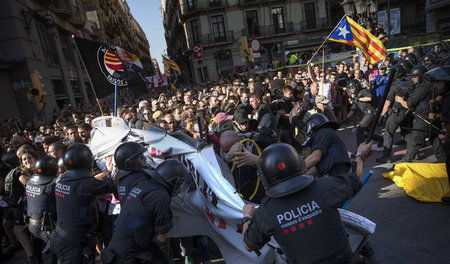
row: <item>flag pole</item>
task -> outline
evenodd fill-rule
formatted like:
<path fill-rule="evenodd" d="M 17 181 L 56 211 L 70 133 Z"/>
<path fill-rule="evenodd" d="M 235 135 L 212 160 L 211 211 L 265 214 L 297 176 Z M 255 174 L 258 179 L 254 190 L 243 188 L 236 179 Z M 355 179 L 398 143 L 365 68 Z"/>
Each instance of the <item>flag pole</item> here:
<path fill-rule="evenodd" d="M 309 65 L 312 60 L 318 52 L 329 38 L 337 28 L 341 22 L 346 16 L 345 14 L 339 21 L 335 27 L 326 38 L 321 44 L 317 50 L 315 52 L 312 57 L 308 60 L 307 64 Z"/>
<path fill-rule="evenodd" d="M 104 114 L 100 103 L 94 88 L 93 85 L 90 75 L 83 60 L 80 52 L 76 43 L 74 39 L 74 35 L 72 33 L 72 39 L 73 43 L 75 46 L 81 62 L 87 74 L 88 79 L 95 98 L 99 107 L 102 117 Z"/>
<path fill-rule="evenodd" d="M 325 73 L 324 64 L 324 49 L 322 49 L 322 69 L 323 73 Z"/>
<path fill-rule="evenodd" d="M 117 117 L 117 107 L 118 91 L 118 84 L 116 79 L 115 84 L 115 89 L 114 104 L 114 116 Z"/>

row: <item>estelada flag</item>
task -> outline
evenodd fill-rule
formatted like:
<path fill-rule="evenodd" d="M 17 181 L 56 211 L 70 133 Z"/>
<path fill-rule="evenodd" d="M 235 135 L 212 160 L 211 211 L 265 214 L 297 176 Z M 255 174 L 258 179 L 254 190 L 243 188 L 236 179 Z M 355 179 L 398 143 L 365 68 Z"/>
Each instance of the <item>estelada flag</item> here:
<path fill-rule="evenodd" d="M 340 22 L 338 26 L 332 33 L 329 38 L 330 40 L 354 46 L 360 49 L 363 54 L 369 63 L 375 64 L 381 61 L 385 58 L 387 54 L 386 49 L 382 42 L 363 27 L 346 15 Z"/>
<path fill-rule="evenodd" d="M 143 69 L 142 64 L 137 56 L 119 47 L 112 45 L 92 40 L 76 37 L 75 36 L 74 40 L 84 65 L 92 81 L 95 94 L 97 98 L 102 98 L 114 92 L 114 87 L 116 82 L 119 87 L 125 87 L 130 85 L 129 81 L 135 77 L 136 69 Z M 132 71 L 128 70 L 133 67 Z"/>
<path fill-rule="evenodd" d="M 170 76 L 170 69 L 173 69 L 175 71 L 179 74 L 181 74 L 181 70 L 177 64 L 173 61 L 166 57 L 162 55 L 164 67 L 164 73 L 168 76 Z"/>

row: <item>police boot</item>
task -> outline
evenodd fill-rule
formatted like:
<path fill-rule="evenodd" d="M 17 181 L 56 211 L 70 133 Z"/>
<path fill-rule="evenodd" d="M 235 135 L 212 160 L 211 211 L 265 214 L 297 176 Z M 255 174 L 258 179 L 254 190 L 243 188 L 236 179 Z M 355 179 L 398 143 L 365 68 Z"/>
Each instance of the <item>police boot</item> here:
<path fill-rule="evenodd" d="M 392 161 L 391 155 L 391 151 L 386 148 L 384 148 L 383 155 L 382 157 L 376 159 L 376 162 L 381 163 L 391 163 Z"/>

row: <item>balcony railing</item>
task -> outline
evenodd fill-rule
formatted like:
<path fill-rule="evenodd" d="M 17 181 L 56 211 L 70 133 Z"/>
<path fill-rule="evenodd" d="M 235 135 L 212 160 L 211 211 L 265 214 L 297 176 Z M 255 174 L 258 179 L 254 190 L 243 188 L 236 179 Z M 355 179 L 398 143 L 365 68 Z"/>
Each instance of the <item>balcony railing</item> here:
<path fill-rule="evenodd" d="M 240 0 L 240 3 L 243 4 L 249 4 L 260 3 L 264 3 L 278 1 L 283 1 L 281 0 Z"/>
<path fill-rule="evenodd" d="M 185 2 L 180 6 L 180 16 L 184 16 L 188 15 L 192 13 L 209 10 L 212 9 L 221 8 L 226 6 L 226 1 L 224 0 L 210 0 L 208 1 L 195 1 L 190 5 Z"/>
<path fill-rule="evenodd" d="M 328 22 L 327 18 L 319 18 L 315 20 L 302 21 L 301 23 L 301 27 L 302 31 L 306 32 L 311 31 L 327 29 L 331 27 Z"/>
<path fill-rule="evenodd" d="M 227 43 L 232 42 L 236 39 L 233 31 L 226 31 L 222 33 L 224 34 L 217 34 L 211 33 L 213 34 L 207 34 L 199 35 L 199 37 L 195 39 L 196 38 L 189 38 L 189 45 L 191 46 L 195 44 L 201 44 L 204 46 L 216 44 Z"/>
<path fill-rule="evenodd" d="M 286 23 L 283 25 L 275 25 L 277 26 L 271 25 L 255 27 L 251 27 L 243 30 L 243 35 L 245 35 L 249 37 L 249 38 L 256 37 L 263 37 L 279 35 L 284 34 L 288 34 L 295 33 L 295 27 L 294 23 Z"/>
<path fill-rule="evenodd" d="M 80 7 L 74 5 L 73 8 L 74 11 L 70 20 L 71 23 L 76 27 L 80 28 L 84 27 L 85 24 L 87 19 L 84 13 L 80 8 Z"/>
<path fill-rule="evenodd" d="M 52 0 L 52 8 L 54 11 L 57 14 L 67 18 L 71 16 L 73 11 L 71 3 L 70 4 L 69 0 Z"/>

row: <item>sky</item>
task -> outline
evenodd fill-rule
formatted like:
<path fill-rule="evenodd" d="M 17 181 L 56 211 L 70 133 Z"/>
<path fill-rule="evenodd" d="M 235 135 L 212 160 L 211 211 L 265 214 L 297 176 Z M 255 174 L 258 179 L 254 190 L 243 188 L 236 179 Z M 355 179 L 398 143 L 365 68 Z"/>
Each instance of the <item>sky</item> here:
<path fill-rule="evenodd" d="M 166 54 L 166 43 L 164 35 L 164 31 L 160 9 L 161 4 L 160 0 L 127 0 L 127 3 L 130 9 L 133 16 L 140 25 L 145 33 L 150 46 L 150 53 L 152 57 L 157 59 L 160 67 L 162 70 L 162 59 L 161 54 Z"/>

